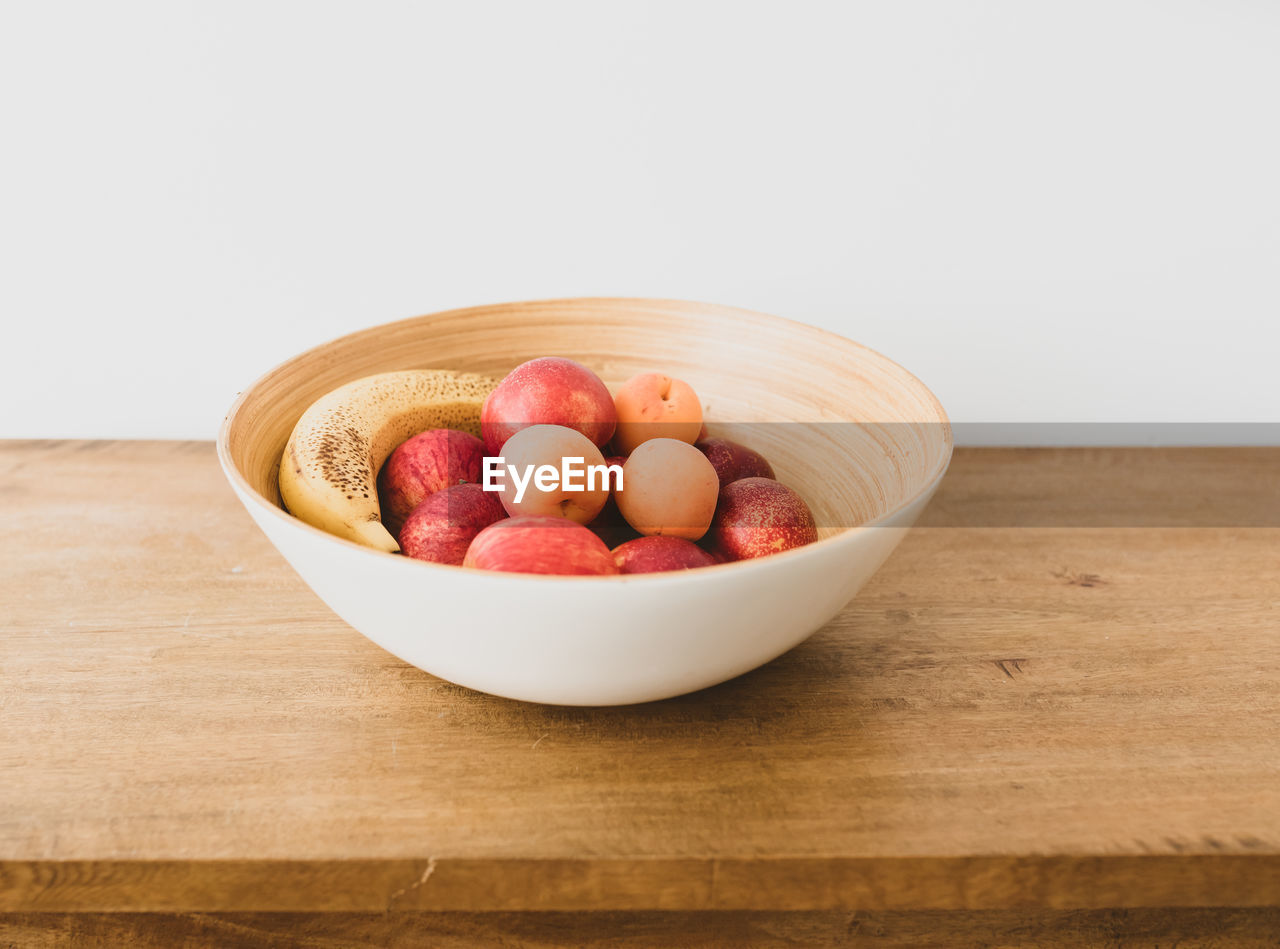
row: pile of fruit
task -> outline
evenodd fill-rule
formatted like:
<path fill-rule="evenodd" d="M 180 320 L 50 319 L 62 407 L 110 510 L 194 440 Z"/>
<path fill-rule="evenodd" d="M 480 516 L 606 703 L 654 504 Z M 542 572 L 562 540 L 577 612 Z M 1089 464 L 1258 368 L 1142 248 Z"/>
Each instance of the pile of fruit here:
<path fill-rule="evenodd" d="M 384 373 L 354 381 L 317 400 L 298 421 L 281 458 L 279 484 L 287 510 L 316 527 L 365 545 L 434 562 L 508 572 L 575 575 L 632 574 L 686 569 L 769 555 L 816 541 L 815 519 L 802 498 L 775 479 L 771 464 L 751 448 L 707 434 L 700 400 L 689 384 L 659 373 L 644 373 L 627 380 L 613 395 L 593 371 L 567 358 L 545 357 L 523 363 L 498 382 L 483 376 L 438 370 Z M 575 461 L 579 478 L 555 478 Z"/>

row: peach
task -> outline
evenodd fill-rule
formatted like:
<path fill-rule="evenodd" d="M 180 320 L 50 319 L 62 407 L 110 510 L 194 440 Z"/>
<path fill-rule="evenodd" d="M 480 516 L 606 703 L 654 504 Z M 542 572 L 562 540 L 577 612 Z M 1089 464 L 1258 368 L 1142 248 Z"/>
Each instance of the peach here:
<path fill-rule="evenodd" d="M 378 476 L 378 490 L 383 523 L 393 535 L 397 534 L 413 510 L 429 496 L 445 488 L 464 482 L 479 482 L 484 443 L 473 435 L 453 429 L 432 429 L 411 437 L 397 447 L 386 460 Z"/>
<path fill-rule="evenodd" d="M 617 420 L 613 443 L 619 454 L 630 455 L 642 442 L 657 438 L 674 439 L 691 444 L 696 441 L 702 429 L 702 408 L 698 396 L 687 383 L 660 373 L 644 373 L 631 378 L 619 388 L 614 398 Z"/>
<path fill-rule="evenodd" d="M 502 504 L 510 515 L 535 515 L 564 517 L 581 524 L 588 524 L 599 514 L 609 497 L 609 480 L 586 469 L 604 465 L 604 459 L 598 448 L 582 433 L 565 426 L 540 424 L 521 429 L 505 442 L 501 457 L 504 468 L 499 495 Z M 566 481 L 562 475 L 573 473 L 565 469 L 564 461 L 571 458 L 582 458 L 581 466 L 575 465 L 581 476 Z M 588 484 L 594 485 L 592 490 L 576 490 Z M 549 472 L 546 468 L 554 469 L 555 477 Z"/>
<path fill-rule="evenodd" d="M 711 462 L 717 473 L 721 487 L 742 478 L 753 477 L 775 478 L 774 471 L 767 460 L 757 452 L 738 443 L 719 437 L 704 437 L 694 444 Z"/>
<path fill-rule="evenodd" d="M 415 508 L 406 521 L 399 535 L 399 543 L 404 554 L 416 559 L 455 565 L 462 564 L 470 543 L 482 529 L 507 517 L 506 512 L 495 494 L 484 491 L 479 484 L 466 483 L 446 488 L 433 494 Z"/>
<path fill-rule="evenodd" d="M 692 542 L 679 537 L 657 535 L 641 537 L 618 545 L 613 551 L 614 562 L 622 574 L 661 572 L 694 568 L 713 565 L 718 562 L 715 557 Z"/>
<path fill-rule="evenodd" d="M 573 360 L 556 357 L 543 357 L 526 362 L 512 370 L 486 398 L 481 411 L 481 428 L 486 454 L 496 457 L 510 437 L 523 428 L 537 424 L 561 425 L 579 431 L 597 447 L 605 445 L 615 432 L 616 414 L 613 400 L 604 384 L 594 372 Z"/>
<path fill-rule="evenodd" d="M 561 575 L 612 575 L 618 572 L 611 553 L 602 541 L 586 527 L 561 517 L 535 516 L 519 516 L 498 521 L 480 531 L 468 547 L 463 566 L 506 572 Z"/>
<path fill-rule="evenodd" d="M 817 540 L 816 524 L 810 509 L 799 495 L 779 482 L 764 477 L 748 477 L 731 482 L 721 490 L 717 508 L 709 536 L 716 550 L 728 561 L 756 558 L 802 546 Z"/>
<path fill-rule="evenodd" d="M 715 512 L 719 484 L 714 467 L 703 454 L 687 442 L 669 438 L 655 438 L 644 442 L 634 450 L 625 463 L 622 490 L 614 492 L 620 512 L 629 524 L 643 535 L 667 535 L 695 541 L 705 534 Z"/>

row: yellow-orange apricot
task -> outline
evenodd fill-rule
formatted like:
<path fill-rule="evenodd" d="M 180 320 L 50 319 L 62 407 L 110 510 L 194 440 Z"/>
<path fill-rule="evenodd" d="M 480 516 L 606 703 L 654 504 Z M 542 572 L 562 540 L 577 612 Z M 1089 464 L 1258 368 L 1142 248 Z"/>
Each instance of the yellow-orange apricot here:
<path fill-rule="evenodd" d="M 687 383 L 660 373 L 644 373 L 631 378 L 620 387 L 614 397 L 617 421 L 613 444 L 620 453 L 629 454 L 645 441 L 658 438 L 669 438 L 692 444 L 697 440 L 702 428 L 702 409 L 698 396 Z"/>

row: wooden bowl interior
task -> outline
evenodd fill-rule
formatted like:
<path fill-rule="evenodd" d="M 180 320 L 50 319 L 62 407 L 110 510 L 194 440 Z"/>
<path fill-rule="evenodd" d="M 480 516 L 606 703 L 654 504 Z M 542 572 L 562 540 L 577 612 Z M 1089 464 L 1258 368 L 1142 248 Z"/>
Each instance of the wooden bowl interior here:
<path fill-rule="evenodd" d="M 945 468 L 951 438 L 944 413 L 932 394 L 905 370 L 871 350 L 808 326 L 737 309 L 674 301 L 584 299 L 496 305 L 448 312 L 370 328 L 309 350 L 270 372 L 241 396 L 223 429 L 229 458 L 254 491 L 278 506 L 278 458 L 297 419 L 316 398 L 343 383 L 368 374 L 399 369 L 446 368 L 501 376 L 524 360 L 545 355 L 569 356 L 595 369 L 611 388 L 640 371 L 662 371 L 688 381 L 702 397 L 711 431 L 743 442 L 768 457 L 778 477 L 806 498 L 825 534 L 871 520 L 908 502 Z"/>

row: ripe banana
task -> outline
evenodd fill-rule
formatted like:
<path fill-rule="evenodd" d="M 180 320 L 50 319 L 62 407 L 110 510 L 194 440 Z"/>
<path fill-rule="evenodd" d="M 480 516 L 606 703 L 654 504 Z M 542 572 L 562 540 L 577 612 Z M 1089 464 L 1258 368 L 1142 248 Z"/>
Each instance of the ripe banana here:
<path fill-rule="evenodd" d="M 420 432 L 434 428 L 456 428 L 478 436 L 481 404 L 498 381 L 484 376 L 440 370 L 411 370 L 376 374 L 353 381 L 326 394 L 310 406 L 296 424 L 281 458 L 279 485 L 282 499 L 289 512 L 310 524 L 335 535 L 381 550 L 396 553 L 400 546 L 381 522 L 376 480 L 382 464 L 398 444 Z"/>

